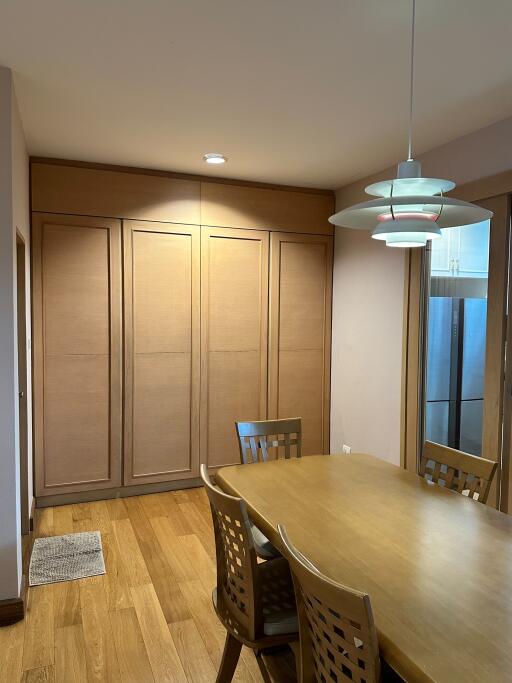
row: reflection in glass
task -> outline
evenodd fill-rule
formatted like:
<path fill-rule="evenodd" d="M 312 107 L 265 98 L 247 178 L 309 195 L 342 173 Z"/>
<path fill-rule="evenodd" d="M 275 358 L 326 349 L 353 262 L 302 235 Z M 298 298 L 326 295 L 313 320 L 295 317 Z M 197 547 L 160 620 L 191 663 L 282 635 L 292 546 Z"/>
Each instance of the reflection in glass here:
<path fill-rule="evenodd" d="M 443 238 L 432 242 L 430 265 L 430 290 L 427 331 L 425 430 L 426 439 L 477 455 L 481 455 L 482 445 L 482 421 L 484 389 L 487 301 L 490 222 L 486 221 L 475 225 L 442 230 Z"/>

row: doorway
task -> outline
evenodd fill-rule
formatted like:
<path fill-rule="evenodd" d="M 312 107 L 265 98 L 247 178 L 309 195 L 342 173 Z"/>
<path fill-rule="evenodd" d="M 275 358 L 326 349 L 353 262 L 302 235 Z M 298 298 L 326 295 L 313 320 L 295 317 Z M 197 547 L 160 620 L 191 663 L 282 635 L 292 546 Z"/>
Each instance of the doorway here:
<path fill-rule="evenodd" d="M 28 506 L 28 420 L 27 397 L 27 338 L 26 315 L 26 247 L 23 238 L 17 232 L 16 239 L 16 262 L 17 284 L 17 345 L 18 367 L 18 393 L 19 409 L 18 414 L 20 466 L 21 508 L 21 528 L 22 534 L 28 534 L 30 530 L 30 516 Z"/>

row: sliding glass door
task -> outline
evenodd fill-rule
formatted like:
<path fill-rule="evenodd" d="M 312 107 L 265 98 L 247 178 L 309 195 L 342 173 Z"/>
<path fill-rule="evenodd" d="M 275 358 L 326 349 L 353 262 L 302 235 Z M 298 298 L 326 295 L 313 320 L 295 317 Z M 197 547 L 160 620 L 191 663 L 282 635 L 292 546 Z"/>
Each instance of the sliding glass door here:
<path fill-rule="evenodd" d="M 432 242 L 427 275 L 429 296 L 426 336 L 425 439 L 476 455 L 482 455 L 483 416 L 489 257 L 490 220 L 465 227 L 442 230 L 443 237 Z"/>
<path fill-rule="evenodd" d="M 442 238 L 431 242 L 423 260 L 423 313 L 421 326 L 420 372 L 419 393 L 421 398 L 418 419 L 418 452 L 426 439 L 478 456 L 499 462 L 498 475 L 490 494 L 488 502 L 505 510 L 509 508 L 509 446 L 512 442 L 512 407 L 505 383 L 506 361 L 506 318 L 508 309 L 509 229 L 510 217 L 508 196 L 502 195 L 480 203 L 495 212 L 491 220 L 473 225 L 443 230 Z"/>

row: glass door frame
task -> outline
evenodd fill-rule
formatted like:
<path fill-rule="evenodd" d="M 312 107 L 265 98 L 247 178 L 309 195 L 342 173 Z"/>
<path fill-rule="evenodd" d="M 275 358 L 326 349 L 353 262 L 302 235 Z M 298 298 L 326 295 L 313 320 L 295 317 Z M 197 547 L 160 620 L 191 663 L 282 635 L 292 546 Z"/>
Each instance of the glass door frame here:
<path fill-rule="evenodd" d="M 494 213 L 491 223 L 489 255 L 488 306 L 487 316 L 483 422 L 482 456 L 499 462 L 497 474 L 489 495 L 488 504 L 507 512 L 512 510 L 512 494 L 510 458 L 512 447 L 512 357 L 505 368 L 505 354 L 508 316 L 511 320 L 508 329 L 512 331 L 512 312 L 508 310 L 508 301 L 512 299 L 512 287 L 509 276 L 510 226 L 510 195 L 504 194 L 479 201 L 471 199 Z M 430 258 L 427 249 L 410 249 L 406 259 L 404 297 L 404 314 L 402 380 L 401 464 L 405 469 L 418 473 L 419 461 L 424 441 L 426 346 L 426 333 L 428 309 Z"/>

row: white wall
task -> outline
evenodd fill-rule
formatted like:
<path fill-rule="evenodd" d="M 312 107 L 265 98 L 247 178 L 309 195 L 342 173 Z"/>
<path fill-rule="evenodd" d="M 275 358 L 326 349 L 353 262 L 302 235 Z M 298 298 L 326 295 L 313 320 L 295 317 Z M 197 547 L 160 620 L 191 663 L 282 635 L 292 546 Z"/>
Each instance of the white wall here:
<path fill-rule="evenodd" d="M 369 452 L 397 464 L 400 460 L 400 413 L 401 369 L 404 281 L 404 254 L 399 250 L 387 248 L 371 239 L 369 233 L 336 228 L 333 291 L 333 324 L 331 402 L 331 452 L 340 452 L 342 442 L 351 446 L 353 450 Z M 447 178 L 460 184 L 512 169 L 512 117 L 416 157 L 423 162 L 423 176 Z M 364 192 L 364 186 L 379 179 L 394 177 L 397 168 L 391 168 L 355 182 L 337 191 L 336 196 L 337 210 L 369 198 Z"/>
<path fill-rule="evenodd" d="M 32 382 L 31 349 L 31 272 L 30 236 L 29 163 L 24 132 L 14 91 L 11 103 L 12 176 L 12 191 L 13 201 L 12 206 L 13 216 L 12 221 L 13 229 L 20 234 L 25 244 L 26 329 L 27 345 L 26 353 L 27 361 L 26 397 L 27 411 L 27 448 L 28 506 L 27 515 L 30 515 L 33 497 L 32 416 Z"/>
<path fill-rule="evenodd" d="M 16 297 L 16 224 L 29 241 L 28 161 L 22 129 L 17 109 L 10 70 L 0 66 L 0 435 L 0 600 L 19 597 L 22 573 L 21 556 L 21 525 L 19 464 L 17 350 Z"/>

